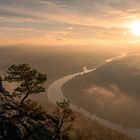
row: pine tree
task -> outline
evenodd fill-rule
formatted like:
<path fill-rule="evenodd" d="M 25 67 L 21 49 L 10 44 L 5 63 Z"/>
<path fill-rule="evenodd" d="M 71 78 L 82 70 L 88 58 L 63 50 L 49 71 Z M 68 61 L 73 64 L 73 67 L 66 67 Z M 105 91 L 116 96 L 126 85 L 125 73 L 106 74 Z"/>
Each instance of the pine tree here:
<path fill-rule="evenodd" d="M 39 73 L 37 70 L 33 69 L 27 64 L 20 64 L 18 65 L 14 65 L 10 66 L 4 79 L 9 82 L 18 82 L 20 83 L 18 87 L 14 89 L 13 95 L 16 96 L 20 96 L 22 97 L 21 101 L 21 105 L 25 104 L 24 103 L 24 102 L 30 94 L 37 94 L 45 91 L 45 87 L 43 86 L 46 81 L 47 81 L 47 77 L 46 74 Z"/>

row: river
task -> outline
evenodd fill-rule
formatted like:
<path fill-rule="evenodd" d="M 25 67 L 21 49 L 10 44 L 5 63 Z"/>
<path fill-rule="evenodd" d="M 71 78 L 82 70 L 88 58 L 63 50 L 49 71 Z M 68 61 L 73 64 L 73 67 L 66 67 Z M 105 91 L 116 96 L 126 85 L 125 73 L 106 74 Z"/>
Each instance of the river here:
<path fill-rule="evenodd" d="M 108 63 L 119 60 L 126 56 L 126 54 L 124 53 L 120 54 L 122 55 L 117 56 L 107 59 L 102 63 L 98 65 L 94 68 L 90 70 L 89 70 L 85 67 L 84 67 L 82 72 L 75 73 L 64 77 L 57 80 L 52 83 L 48 88 L 47 95 L 48 93 L 48 98 L 51 103 L 56 104 L 56 102 L 59 102 L 64 100 L 64 99 L 68 100 L 67 99 L 63 94 L 62 89 L 62 87 L 65 83 L 79 75 L 83 75 L 92 71 L 96 70 L 97 68 L 102 66 Z M 92 120 L 96 120 L 102 124 L 110 128 L 118 130 L 118 131 L 128 135 L 138 140 L 140 140 L 140 129 L 133 129 L 135 128 L 127 129 L 123 128 L 122 126 L 115 123 L 113 123 L 107 120 L 99 118 L 99 117 L 92 113 L 82 108 L 81 108 L 75 104 L 71 102 L 71 108 L 76 111 L 81 113 L 86 117 L 90 118 Z"/>

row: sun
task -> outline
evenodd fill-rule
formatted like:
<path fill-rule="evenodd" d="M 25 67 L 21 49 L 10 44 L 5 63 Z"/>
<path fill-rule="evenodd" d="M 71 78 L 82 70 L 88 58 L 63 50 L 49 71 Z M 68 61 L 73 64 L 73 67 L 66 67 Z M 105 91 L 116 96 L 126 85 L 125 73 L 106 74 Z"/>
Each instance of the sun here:
<path fill-rule="evenodd" d="M 133 35 L 140 36 L 140 21 L 135 21 L 131 23 L 129 27 L 130 31 Z"/>

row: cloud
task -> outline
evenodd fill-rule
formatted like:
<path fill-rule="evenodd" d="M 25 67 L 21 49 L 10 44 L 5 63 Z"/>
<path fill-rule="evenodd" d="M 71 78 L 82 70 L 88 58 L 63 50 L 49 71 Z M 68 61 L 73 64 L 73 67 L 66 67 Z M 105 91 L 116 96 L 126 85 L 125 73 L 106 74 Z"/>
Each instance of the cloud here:
<path fill-rule="evenodd" d="M 100 86 L 93 86 L 83 90 L 83 91 L 89 99 L 94 100 L 94 102 L 98 104 L 98 105 L 102 104 L 103 105 L 110 105 L 111 107 L 114 106 L 124 106 L 124 104 L 128 104 L 127 105 L 131 103 L 132 104 L 137 104 L 136 100 L 135 100 L 132 98 L 128 96 L 124 93 L 115 85 L 110 85 L 110 87 L 109 88 L 105 88 Z"/>
<path fill-rule="evenodd" d="M 75 0 L 77 1 L 70 0 L 72 1 L 65 0 L 67 1 L 61 0 L 52 0 L 51 2 L 47 0 L 36 0 L 26 1 L 28 0 L 22 1 L 21 0 L 19 1 L 15 0 L 11 1 L 7 0 L 5 1 L 0 1 L 1 8 L 0 13 L 1 16 L 6 16 L 24 18 L 41 18 L 39 19 L 43 21 L 45 20 L 47 21 L 52 20 L 53 22 L 57 21 L 56 22 L 70 23 L 71 25 L 72 20 L 71 20 L 73 17 L 73 21 L 77 22 L 76 19 L 79 19 L 82 24 L 82 20 L 83 22 L 84 20 L 85 24 L 95 21 L 96 19 L 103 18 L 107 18 L 108 13 L 106 13 L 109 9 L 107 3 L 106 5 L 102 4 L 106 2 L 101 3 L 101 1 L 97 1 L 87 0 L 85 4 L 85 1 L 83 0 Z"/>
<path fill-rule="evenodd" d="M 109 40 L 112 35 L 114 39 L 115 38 L 126 38 L 126 35 L 122 34 L 128 32 L 124 23 L 130 22 L 130 21 L 139 17 L 140 16 L 139 11 L 139 5 L 140 7 L 139 1 L 135 0 L 120 0 L 116 1 L 112 0 L 85 0 L 70 0 L 29 0 L 0 0 L 0 28 L 10 28 L 15 29 L 20 28 L 25 29 L 25 36 L 27 31 L 33 29 L 39 32 L 43 30 L 50 33 L 55 38 L 54 32 L 66 32 L 64 39 L 78 39 L 82 38 L 95 40 L 96 39 L 104 40 L 105 39 Z M 21 31 L 17 30 L 18 32 L 22 34 Z M 7 33 L 3 31 L 3 35 Z M 56 35 L 58 39 L 62 36 L 59 37 Z M 45 37 L 45 31 L 44 34 Z"/>

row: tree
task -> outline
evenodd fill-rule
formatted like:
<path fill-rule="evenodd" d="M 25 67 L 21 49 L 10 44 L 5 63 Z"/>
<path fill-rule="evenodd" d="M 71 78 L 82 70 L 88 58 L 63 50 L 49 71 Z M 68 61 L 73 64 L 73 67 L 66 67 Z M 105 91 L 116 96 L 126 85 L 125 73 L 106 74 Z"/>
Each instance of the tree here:
<path fill-rule="evenodd" d="M 59 119 L 60 120 L 58 125 L 56 129 L 55 130 L 54 134 L 53 139 L 57 139 L 55 138 L 59 136 L 63 139 L 65 138 L 63 137 L 67 137 L 70 131 L 73 130 L 72 123 L 75 119 L 75 116 L 73 112 L 70 108 L 70 101 L 68 101 L 64 99 L 62 102 L 57 102 L 57 107 L 55 111 L 54 112 L 54 113 Z"/>
<path fill-rule="evenodd" d="M 13 95 L 16 96 L 22 96 L 23 98 L 21 100 L 21 105 L 23 105 L 25 100 L 26 100 L 27 97 L 31 94 L 37 94 L 45 91 L 45 87 L 43 86 L 46 81 L 47 81 L 47 77 L 46 74 L 39 73 L 37 70 L 33 69 L 31 69 L 31 67 L 27 64 L 21 64 L 17 65 L 13 65 L 8 68 L 7 74 L 6 74 L 4 79 L 9 82 L 18 82 L 20 83 L 18 87 L 14 89 Z"/>

